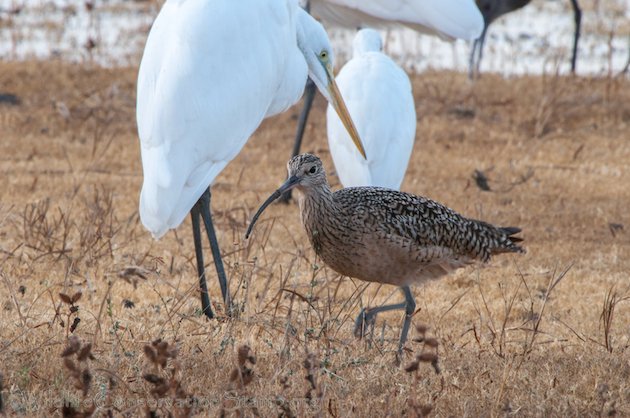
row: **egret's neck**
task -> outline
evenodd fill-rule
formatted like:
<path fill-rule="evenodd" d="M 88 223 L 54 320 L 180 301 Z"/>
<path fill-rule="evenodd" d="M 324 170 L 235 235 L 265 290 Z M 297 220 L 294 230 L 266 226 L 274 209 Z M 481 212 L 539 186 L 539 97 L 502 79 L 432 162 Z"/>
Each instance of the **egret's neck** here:
<path fill-rule="evenodd" d="M 305 57 L 307 56 L 307 47 L 308 43 L 307 28 L 311 24 L 310 20 L 314 20 L 310 15 L 301 8 L 298 8 L 295 18 L 296 20 L 296 39 L 298 47 Z"/>
<path fill-rule="evenodd" d="M 300 8 L 296 14 L 296 39 L 298 48 L 302 54 L 307 65 L 309 76 L 326 99 L 330 102 L 331 100 L 327 87 L 328 83 L 328 77 L 325 68 L 319 60 L 318 56 L 324 49 L 328 51 L 330 64 L 332 67 L 333 61 L 332 50 L 326 33 L 320 23 L 318 22 L 304 10 Z"/>
<path fill-rule="evenodd" d="M 353 42 L 353 57 L 357 57 L 363 54 L 370 52 L 381 52 L 383 47 L 381 38 L 379 33 L 372 29 L 363 29 L 357 33 Z"/>

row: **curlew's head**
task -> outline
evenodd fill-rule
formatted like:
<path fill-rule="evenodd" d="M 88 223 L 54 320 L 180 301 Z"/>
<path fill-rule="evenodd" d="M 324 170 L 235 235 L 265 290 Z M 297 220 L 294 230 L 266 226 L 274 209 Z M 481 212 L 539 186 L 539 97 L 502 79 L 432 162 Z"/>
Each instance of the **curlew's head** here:
<path fill-rule="evenodd" d="M 245 237 L 248 238 L 255 223 L 266 207 L 287 191 L 295 188 L 304 193 L 315 192 L 318 190 L 329 190 L 325 172 L 321 161 L 317 156 L 306 153 L 291 158 L 287 164 L 288 176 L 287 180 L 262 204 L 252 219 L 247 231 Z"/>
<path fill-rule="evenodd" d="M 289 160 L 287 164 L 288 175 L 288 179 L 282 187 L 287 187 L 287 190 L 294 188 L 306 193 L 309 189 L 315 189 L 327 184 L 326 175 L 321 161 L 316 155 L 305 153 L 294 157 Z"/>

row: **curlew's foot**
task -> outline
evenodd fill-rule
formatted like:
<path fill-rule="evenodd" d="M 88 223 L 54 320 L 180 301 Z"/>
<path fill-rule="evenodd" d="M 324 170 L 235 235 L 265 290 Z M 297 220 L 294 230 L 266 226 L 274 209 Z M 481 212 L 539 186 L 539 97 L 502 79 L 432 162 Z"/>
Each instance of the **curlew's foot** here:
<path fill-rule="evenodd" d="M 354 335 L 358 338 L 363 338 L 367 333 L 369 329 L 370 333 L 374 328 L 376 316 L 377 312 L 373 312 L 370 308 L 363 308 L 357 317 L 355 321 Z"/>

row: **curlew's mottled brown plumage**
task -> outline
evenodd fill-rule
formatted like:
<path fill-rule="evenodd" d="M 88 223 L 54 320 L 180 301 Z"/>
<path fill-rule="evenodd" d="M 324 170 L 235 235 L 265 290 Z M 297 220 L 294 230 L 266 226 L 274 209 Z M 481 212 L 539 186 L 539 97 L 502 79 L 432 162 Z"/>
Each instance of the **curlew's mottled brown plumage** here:
<path fill-rule="evenodd" d="M 357 320 L 355 333 L 362 336 L 366 326 L 373 322 L 377 313 L 394 309 L 405 309 L 406 315 L 399 346 L 399 353 L 404 344 L 415 305 L 409 286 L 438 278 L 458 268 L 476 261 L 487 262 L 493 254 L 508 252 L 525 252 L 517 243 L 522 240 L 515 236 L 521 229 L 510 227 L 496 227 L 488 223 L 463 217 L 454 211 L 430 199 L 394 190 L 376 187 L 353 187 L 331 192 L 320 158 L 310 154 L 303 154 L 292 158 L 288 163 L 289 178 L 260 208 L 254 217 L 247 232 L 248 237 L 258 217 L 269 204 L 287 190 L 295 188 L 300 192 L 299 203 L 302 221 L 315 252 L 328 265 L 340 274 L 371 282 L 387 283 L 401 287 L 407 300 L 403 303 L 364 310 Z"/>

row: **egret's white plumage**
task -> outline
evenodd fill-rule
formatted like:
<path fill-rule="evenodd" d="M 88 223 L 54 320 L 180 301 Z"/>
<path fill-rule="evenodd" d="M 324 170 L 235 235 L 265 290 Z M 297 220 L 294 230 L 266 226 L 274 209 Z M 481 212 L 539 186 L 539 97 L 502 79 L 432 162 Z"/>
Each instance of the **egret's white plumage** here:
<path fill-rule="evenodd" d="M 143 224 L 157 238 L 179 225 L 198 199 L 228 163 L 235 157 L 264 118 L 285 110 L 301 98 L 308 73 L 328 100 L 342 112 L 345 107 L 338 97 L 332 74 L 333 56 L 328 38 L 322 26 L 299 7 L 296 0 L 167 0 L 154 23 L 147 41 L 138 76 L 137 119 L 144 175 L 144 181 L 140 198 L 140 214 Z M 352 122 L 344 118 L 351 131 Z M 353 139 L 360 146 L 357 135 Z"/>
<path fill-rule="evenodd" d="M 474 0 L 310 0 L 311 13 L 327 23 L 351 28 L 388 26 L 392 24 L 400 24 L 423 33 L 436 34 L 445 38 L 457 38 L 467 40 L 473 40 L 479 37 L 484 27 L 483 18 Z"/>
<path fill-rule="evenodd" d="M 367 160 L 348 145 L 347 133 L 333 109 L 329 108 L 327 112 L 327 125 L 329 145 L 338 176 L 345 187 L 360 186 L 379 186 L 394 189 L 400 188 L 412 150 L 416 131 L 416 114 L 411 84 L 405 72 L 382 52 L 382 41 L 379 33 L 371 29 L 363 29 L 357 33 L 353 43 L 354 53 L 353 58 L 342 68 L 337 77 L 338 85 L 365 146 Z"/>

